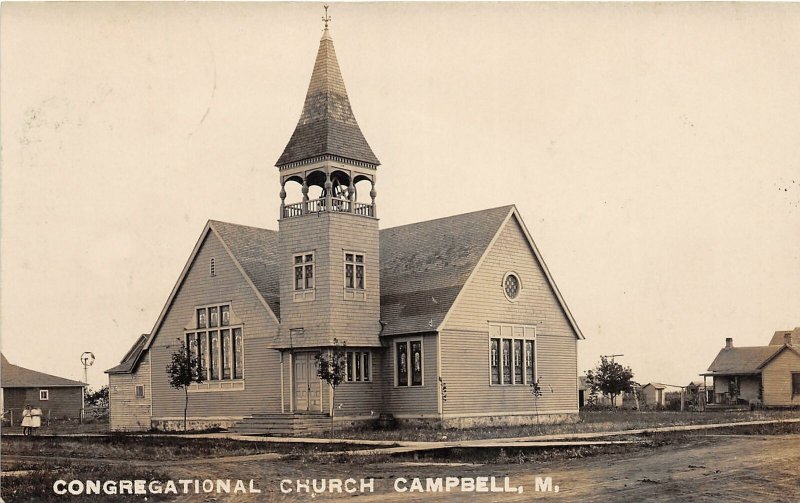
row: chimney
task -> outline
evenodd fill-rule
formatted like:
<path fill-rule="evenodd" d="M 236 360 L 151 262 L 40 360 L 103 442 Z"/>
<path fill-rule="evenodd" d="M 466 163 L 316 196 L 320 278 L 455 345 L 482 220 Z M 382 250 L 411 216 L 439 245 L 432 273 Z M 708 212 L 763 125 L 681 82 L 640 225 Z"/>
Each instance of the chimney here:
<path fill-rule="evenodd" d="M 792 340 L 792 333 L 790 332 L 786 332 L 784 335 L 784 344 L 786 344 L 788 346 L 792 346 L 793 341 Z"/>
<path fill-rule="evenodd" d="M 733 339 L 729 337 L 730 338 L 726 338 L 726 343 L 725 347 L 726 349 L 730 349 L 733 348 Z"/>

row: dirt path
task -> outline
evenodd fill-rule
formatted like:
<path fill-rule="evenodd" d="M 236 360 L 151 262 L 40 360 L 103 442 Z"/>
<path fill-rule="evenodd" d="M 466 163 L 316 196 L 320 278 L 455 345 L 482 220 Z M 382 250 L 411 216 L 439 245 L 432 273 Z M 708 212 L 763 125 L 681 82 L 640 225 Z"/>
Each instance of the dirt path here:
<path fill-rule="evenodd" d="M 359 465 L 330 463 L 305 465 L 300 461 L 246 462 L 239 464 L 208 464 L 208 471 L 199 472 L 199 467 L 175 467 L 173 477 L 197 477 L 201 472 L 217 478 L 253 479 L 262 491 L 261 495 L 223 496 L 218 500 L 233 502 L 311 500 L 311 494 L 282 495 L 279 486 L 281 480 L 362 477 L 375 478 L 375 493 L 358 495 L 358 501 L 392 502 L 469 501 L 526 502 L 539 500 L 593 502 L 720 502 L 795 502 L 800 501 L 800 435 L 733 437 L 699 437 L 688 445 L 667 446 L 630 454 L 616 454 L 548 463 L 454 466 L 431 464 L 412 465 L 401 463 Z M 512 487 L 523 485 L 524 493 L 489 494 L 461 493 L 396 493 L 393 482 L 400 476 L 406 479 L 444 476 L 475 477 L 510 477 Z M 553 484 L 559 486 L 559 493 L 534 492 L 536 475 L 551 476 Z M 180 501 L 209 501 L 201 496 L 188 496 Z M 330 499 L 332 495 L 322 494 L 313 499 Z M 334 495 L 340 499 L 350 495 Z"/>

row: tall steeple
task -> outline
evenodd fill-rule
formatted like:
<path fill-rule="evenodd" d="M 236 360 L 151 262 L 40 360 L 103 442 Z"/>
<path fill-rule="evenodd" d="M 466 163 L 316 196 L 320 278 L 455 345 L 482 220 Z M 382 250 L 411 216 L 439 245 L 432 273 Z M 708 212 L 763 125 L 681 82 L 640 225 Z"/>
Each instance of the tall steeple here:
<path fill-rule="evenodd" d="M 333 41 L 330 35 L 326 9 L 325 27 L 320 43 L 302 113 L 294 132 L 276 164 L 279 169 L 298 162 L 306 163 L 327 158 L 339 158 L 375 166 L 381 164 L 364 137 L 354 116 L 336 56 Z"/>

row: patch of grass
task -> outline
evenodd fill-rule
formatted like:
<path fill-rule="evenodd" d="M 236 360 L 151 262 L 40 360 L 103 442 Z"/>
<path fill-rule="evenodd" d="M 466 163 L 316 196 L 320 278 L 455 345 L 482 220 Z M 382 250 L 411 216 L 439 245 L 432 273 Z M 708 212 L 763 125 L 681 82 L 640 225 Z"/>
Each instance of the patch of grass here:
<path fill-rule="evenodd" d="M 102 481 L 111 480 L 169 480 L 168 476 L 159 471 L 151 469 L 132 466 L 96 465 L 45 462 L 37 464 L 34 472 L 25 475 L 4 477 L 0 495 L 6 501 L 10 503 L 26 502 L 49 503 L 62 502 L 67 498 L 71 501 L 101 501 L 107 498 L 112 499 L 116 502 L 139 502 L 144 500 L 143 495 L 115 495 L 111 496 L 99 495 L 58 495 L 53 490 L 54 481 L 61 480 L 69 481 L 74 480 L 98 480 Z M 147 495 L 148 501 L 163 501 L 174 499 L 174 495 L 155 495 Z"/>
<path fill-rule="evenodd" d="M 364 447 L 341 443 L 309 444 L 255 442 L 217 438 L 193 438 L 153 436 L 113 435 L 101 437 L 29 437 L 6 436 L 2 437 L 3 455 L 18 455 L 92 459 L 145 460 L 151 459 L 166 460 L 176 460 L 262 454 L 271 453 L 305 455 L 323 452 L 360 449 Z"/>
<path fill-rule="evenodd" d="M 708 412 L 697 412 L 610 410 L 585 410 L 580 412 L 578 421 L 574 423 L 515 426 L 485 426 L 461 429 L 442 429 L 435 425 L 402 426 L 395 430 L 384 431 L 367 429 L 343 430 L 337 433 L 336 438 L 349 438 L 402 441 L 448 441 L 499 438 L 513 438 L 533 436 L 627 430 L 673 426 L 777 419 L 800 418 L 800 411 L 774 410 L 745 411 L 741 410 L 732 410 Z"/>

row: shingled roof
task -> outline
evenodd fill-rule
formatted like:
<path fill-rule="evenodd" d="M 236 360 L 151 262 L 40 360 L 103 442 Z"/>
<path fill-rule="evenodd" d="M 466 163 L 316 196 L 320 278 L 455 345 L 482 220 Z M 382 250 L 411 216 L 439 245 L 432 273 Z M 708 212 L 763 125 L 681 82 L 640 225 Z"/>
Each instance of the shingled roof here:
<path fill-rule="evenodd" d="M 760 372 L 760 366 L 775 353 L 783 348 L 783 346 L 760 346 L 756 347 L 744 347 L 722 348 L 708 369 L 708 371 L 714 374 L 755 374 Z"/>
<path fill-rule="evenodd" d="M 0 381 L 2 388 L 32 388 L 79 387 L 85 387 L 85 383 L 64 378 L 28 369 L 12 364 L 6 359 L 4 355 L 0 354 Z"/>
<path fill-rule="evenodd" d="M 129 373 L 134 371 L 141 355 L 145 344 L 150 334 L 142 334 L 136 341 L 123 358 L 119 365 L 105 371 L 107 374 L 116 374 Z"/>
<path fill-rule="evenodd" d="M 380 163 L 364 137 L 354 116 L 338 63 L 332 39 L 326 27 L 321 39 L 315 63 L 300 119 L 276 166 L 280 167 L 291 163 L 328 155 L 359 161 L 376 166 Z"/>
<path fill-rule="evenodd" d="M 795 344 L 800 344 L 800 327 L 797 327 L 792 330 L 780 330 L 775 332 L 769 344 L 770 346 L 774 346 L 783 345 L 785 342 L 785 337 L 788 333 L 790 335 Z"/>
<path fill-rule="evenodd" d="M 499 207 L 380 230 L 379 237 L 380 244 L 381 318 L 384 328 L 380 335 L 386 336 L 435 331 L 443 321 L 467 280 L 514 207 L 514 205 Z M 207 228 L 216 232 L 253 285 L 276 316 L 280 315 L 278 256 L 278 235 L 276 231 L 210 220 Z M 142 351 L 147 348 L 145 335 L 136 342 L 119 366 L 105 371 L 109 373 L 124 373 L 133 371 Z M 572 322 L 578 336 L 582 337 L 576 325 Z M 573 320 L 564 305 L 568 318 Z"/>
<path fill-rule="evenodd" d="M 280 316 L 278 260 L 278 235 L 276 231 L 218 221 L 211 221 L 210 224 L 230 250 L 234 257 L 239 263 L 276 316 Z"/>
<path fill-rule="evenodd" d="M 386 325 L 381 335 L 393 335 L 431 331 L 439 326 L 486 249 L 514 206 L 505 206 L 496 208 L 380 230 L 381 321 Z"/>

